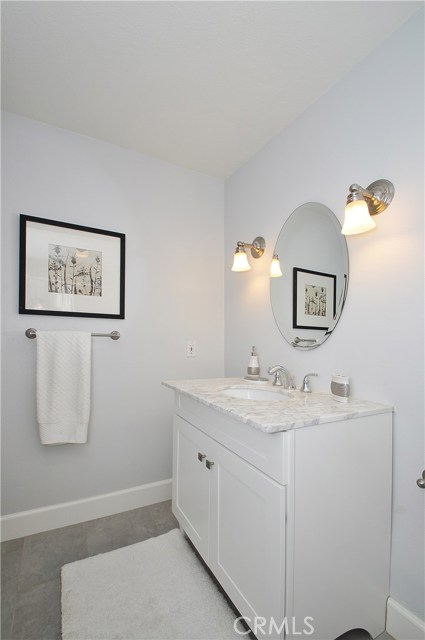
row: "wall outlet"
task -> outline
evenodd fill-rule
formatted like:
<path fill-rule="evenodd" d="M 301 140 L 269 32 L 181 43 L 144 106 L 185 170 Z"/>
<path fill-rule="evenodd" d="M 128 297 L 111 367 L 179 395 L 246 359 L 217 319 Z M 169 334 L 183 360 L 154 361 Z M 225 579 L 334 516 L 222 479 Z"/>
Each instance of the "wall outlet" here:
<path fill-rule="evenodd" d="M 186 357 L 196 357 L 196 345 L 195 341 L 187 341 L 186 350 Z"/>

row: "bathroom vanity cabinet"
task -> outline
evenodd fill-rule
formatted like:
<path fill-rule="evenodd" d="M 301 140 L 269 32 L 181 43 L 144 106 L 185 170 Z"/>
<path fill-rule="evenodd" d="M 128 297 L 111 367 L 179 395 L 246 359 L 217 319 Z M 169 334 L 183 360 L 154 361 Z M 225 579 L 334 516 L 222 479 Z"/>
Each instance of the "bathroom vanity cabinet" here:
<path fill-rule="evenodd" d="M 268 433 L 243 422 L 232 414 L 238 410 L 220 411 L 177 390 L 174 423 L 173 511 L 180 525 L 237 608 L 259 637 L 294 638 L 304 635 L 315 640 L 332 640 L 350 629 L 363 628 L 375 637 L 385 629 L 386 600 L 389 594 L 392 414 L 390 409 L 344 419 Z"/>

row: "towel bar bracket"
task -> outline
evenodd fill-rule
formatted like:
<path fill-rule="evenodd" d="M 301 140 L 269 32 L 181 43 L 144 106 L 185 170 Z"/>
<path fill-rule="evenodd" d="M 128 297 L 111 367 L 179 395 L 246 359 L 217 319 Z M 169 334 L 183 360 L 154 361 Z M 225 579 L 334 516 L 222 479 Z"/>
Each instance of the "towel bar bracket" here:
<path fill-rule="evenodd" d="M 120 333 L 117 331 L 113 331 L 109 333 L 91 333 L 91 336 L 98 337 L 108 337 L 112 339 L 113 340 L 118 340 L 120 337 Z M 36 337 L 37 332 L 35 328 L 28 328 L 25 332 L 26 337 L 30 339 L 35 339 Z"/>

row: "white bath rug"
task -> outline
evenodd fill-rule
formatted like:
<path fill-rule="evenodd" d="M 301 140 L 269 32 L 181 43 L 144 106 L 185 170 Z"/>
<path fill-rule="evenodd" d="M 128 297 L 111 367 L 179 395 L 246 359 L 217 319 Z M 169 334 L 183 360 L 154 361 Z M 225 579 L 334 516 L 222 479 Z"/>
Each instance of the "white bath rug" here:
<path fill-rule="evenodd" d="M 67 640 L 224 640 L 245 637 L 234 630 L 234 621 L 236 616 L 179 530 L 175 528 L 167 534 L 109 552 L 62 566 L 62 639 Z"/>

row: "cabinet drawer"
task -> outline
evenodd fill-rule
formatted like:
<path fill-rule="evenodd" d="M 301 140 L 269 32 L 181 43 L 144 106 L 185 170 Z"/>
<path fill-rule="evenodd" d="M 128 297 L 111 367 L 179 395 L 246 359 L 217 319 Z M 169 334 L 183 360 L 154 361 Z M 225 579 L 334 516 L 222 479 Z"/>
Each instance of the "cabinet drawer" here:
<path fill-rule="evenodd" d="M 289 452 L 290 432 L 266 433 L 198 402 L 182 394 L 176 394 L 176 403 L 175 412 L 190 423 L 273 479 L 283 485 L 288 484 L 289 472 Z"/>

